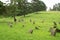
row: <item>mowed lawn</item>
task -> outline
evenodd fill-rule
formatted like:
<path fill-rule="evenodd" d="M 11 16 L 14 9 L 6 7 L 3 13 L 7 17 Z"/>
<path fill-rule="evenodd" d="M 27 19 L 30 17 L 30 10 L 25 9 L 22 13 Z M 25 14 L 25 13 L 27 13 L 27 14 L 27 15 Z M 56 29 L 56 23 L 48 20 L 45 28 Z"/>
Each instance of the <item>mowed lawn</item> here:
<path fill-rule="evenodd" d="M 0 40 L 60 40 L 60 33 L 57 33 L 56 36 L 51 36 L 50 31 L 49 33 L 49 28 L 54 26 L 53 22 L 55 21 L 57 24 L 57 28 L 59 28 L 60 30 L 60 23 L 59 25 L 60 19 L 60 12 L 56 11 L 57 12 L 54 11 L 46 12 L 42 11 L 44 12 L 39 12 L 31 14 L 26 15 L 26 17 L 20 16 L 16 16 L 17 20 L 17 22 L 15 24 L 13 21 L 13 17 L 9 17 L 3 18 L 5 17 L 0 18 Z M 33 29 L 33 33 L 31 35 L 29 32 L 30 29 Z M 9 22 L 12 22 L 13 23 L 11 28 L 9 25 Z M 38 30 L 34 28 L 37 26 L 39 29 Z M 19 20 L 22 20 L 22 19 L 24 20 L 19 22 Z M 32 22 L 30 22 L 30 18 L 32 21 Z M 34 20 L 35 24 L 33 24 L 33 22 Z M 24 24 L 24 28 L 23 26 Z M 38 14 L 37 15 L 37 13 L 38 13 Z"/>

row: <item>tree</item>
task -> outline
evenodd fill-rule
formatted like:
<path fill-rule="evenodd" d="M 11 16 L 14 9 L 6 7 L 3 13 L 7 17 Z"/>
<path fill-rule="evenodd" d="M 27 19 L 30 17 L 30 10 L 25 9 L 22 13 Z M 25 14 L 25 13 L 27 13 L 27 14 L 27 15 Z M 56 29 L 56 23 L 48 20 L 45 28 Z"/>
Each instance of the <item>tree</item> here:
<path fill-rule="evenodd" d="M 15 0 L 11 0 L 11 2 L 8 7 L 8 5 L 6 5 L 6 9 L 9 16 L 13 16 L 18 14 L 17 10 L 18 11 L 17 1 Z"/>
<path fill-rule="evenodd" d="M 30 3 L 26 0 L 19 0 L 18 2 L 18 6 L 20 11 L 20 13 L 18 14 L 23 15 L 33 12 L 41 11 L 45 11 L 46 10 L 46 6 L 42 1 L 36 0 L 32 0 L 32 2 Z"/>
<path fill-rule="evenodd" d="M 20 15 L 24 15 L 24 18 L 26 13 L 27 15 L 27 2 L 28 4 L 27 0 L 21 0 L 19 1 L 18 2 L 18 6 L 20 10 Z"/>
<path fill-rule="evenodd" d="M 20 15 L 24 15 L 24 18 L 26 14 L 33 12 L 41 11 L 45 11 L 46 10 L 46 6 L 42 1 L 38 0 L 32 0 L 32 2 L 31 3 L 26 0 L 9 0 L 12 2 L 8 5 L 3 6 L 3 4 L 0 5 L 2 5 L 0 13 L 4 11 L 5 11 L 6 15 L 9 16 Z"/>
<path fill-rule="evenodd" d="M 3 2 L 0 1 L 0 15 L 5 15 L 6 14 L 5 5 L 4 7 Z"/>
<path fill-rule="evenodd" d="M 3 14 L 3 9 L 2 11 L 3 6 L 3 2 L 0 1 L 0 15 Z"/>
<path fill-rule="evenodd" d="M 55 4 L 53 7 L 53 10 L 56 11 L 60 11 L 60 3 L 57 3 L 59 4 Z"/>
<path fill-rule="evenodd" d="M 38 11 L 45 11 L 46 9 L 46 5 L 44 4 L 45 3 L 39 0 L 32 0 L 32 8 L 35 12 Z"/>

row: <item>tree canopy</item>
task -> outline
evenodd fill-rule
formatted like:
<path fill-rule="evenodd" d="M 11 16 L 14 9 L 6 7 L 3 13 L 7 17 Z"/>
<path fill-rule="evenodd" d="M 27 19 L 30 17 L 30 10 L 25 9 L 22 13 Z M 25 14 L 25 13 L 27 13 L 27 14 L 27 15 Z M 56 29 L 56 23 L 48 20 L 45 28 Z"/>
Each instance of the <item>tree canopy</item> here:
<path fill-rule="evenodd" d="M 60 3 L 54 5 L 52 10 L 56 11 L 60 11 Z"/>
<path fill-rule="evenodd" d="M 0 15 L 6 15 L 6 9 L 4 5 L 3 6 L 3 2 L 0 1 Z"/>
<path fill-rule="evenodd" d="M 27 14 L 34 12 L 41 11 L 45 11 L 46 9 L 46 5 L 44 4 L 45 3 L 39 0 L 33 0 L 30 2 L 29 2 L 26 0 L 11 0 L 11 3 L 8 5 L 3 6 L 3 4 L 0 0 L 0 10 L 1 8 L 0 13 L 4 12 L 4 9 L 6 14 L 7 12 L 6 16 L 7 14 L 10 15 L 24 15 L 25 16 Z"/>

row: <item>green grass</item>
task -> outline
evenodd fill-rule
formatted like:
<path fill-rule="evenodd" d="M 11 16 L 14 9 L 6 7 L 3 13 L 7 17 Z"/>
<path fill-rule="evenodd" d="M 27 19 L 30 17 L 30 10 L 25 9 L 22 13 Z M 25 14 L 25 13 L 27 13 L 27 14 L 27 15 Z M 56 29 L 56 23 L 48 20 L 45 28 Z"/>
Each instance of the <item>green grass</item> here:
<path fill-rule="evenodd" d="M 0 18 L 0 40 L 60 40 L 60 33 L 57 33 L 55 37 L 50 35 L 50 32 L 48 32 L 50 27 L 54 26 L 53 25 L 53 21 L 56 21 L 57 25 L 57 26 L 60 30 L 60 23 L 59 25 L 60 19 L 60 12 L 57 11 L 55 12 L 56 11 L 46 12 L 42 11 L 44 12 L 38 12 L 38 14 L 30 14 L 26 15 L 25 19 L 23 16 L 19 16 L 15 17 L 17 18 L 17 20 L 21 19 L 19 20 L 24 19 L 24 22 L 18 22 L 18 20 L 15 24 L 13 21 L 13 17 L 4 18 Z M 11 27 L 13 28 L 9 27 L 8 22 L 13 22 L 13 27 Z M 27 32 L 31 29 L 35 29 L 34 30 L 32 34 L 31 34 Z M 36 24 L 34 24 L 28 20 L 33 19 L 31 20 L 36 22 Z M 39 29 L 38 31 L 37 29 L 36 31 L 35 26 L 40 26 Z M 22 27 L 22 25 L 25 25 L 25 27 Z M 41 22 L 44 21 L 43 23 Z"/>

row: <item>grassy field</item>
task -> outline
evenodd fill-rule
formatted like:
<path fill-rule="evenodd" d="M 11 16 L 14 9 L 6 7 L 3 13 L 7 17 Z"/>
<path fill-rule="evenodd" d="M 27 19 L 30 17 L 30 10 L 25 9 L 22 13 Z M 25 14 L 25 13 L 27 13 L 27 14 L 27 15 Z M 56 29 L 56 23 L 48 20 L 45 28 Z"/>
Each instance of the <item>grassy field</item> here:
<path fill-rule="evenodd" d="M 57 28 L 59 28 L 60 30 L 60 23 L 59 25 L 60 19 L 60 12 L 56 11 L 58 12 L 52 11 L 50 12 L 38 12 L 38 14 L 34 13 L 35 14 L 29 14 L 25 16 L 27 17 L 19 16 L 15 17 L 17 18 L 17 22 L 15 23 L 13 21 L 13 17 L 8 17 L 6 18 L 2 17 L 4 18 L 0 18 L 0 40 L 60 40 L 60 33 L 57 33 L 55 37 L 50 35 L 50 32 L 48 32 L 50 27 L 54 26 L 53 25 L 54 20 L 57 24 Z M 30 29 L 33 29 L 33 33 L 31 35 L 29 32 Z M 10 22 L 14 23 L 12 25 L 12 27 L 10 27 L 8 23 Z M 36 26 L 40 26 L 39 29 L 40 30 L 35 29 Z M 23 20 L 25 21 L 22 21 L 18 22 L 20 20 L 24 19 Z M 33 24 L 33 20 L 34 22 L 35 20 L 35 24 Z M 30 22 L 30 18 L 32 21 L 32 22 Z M 25 25 L 24 26 L 24 27 L 21 26 Z"/>

